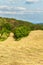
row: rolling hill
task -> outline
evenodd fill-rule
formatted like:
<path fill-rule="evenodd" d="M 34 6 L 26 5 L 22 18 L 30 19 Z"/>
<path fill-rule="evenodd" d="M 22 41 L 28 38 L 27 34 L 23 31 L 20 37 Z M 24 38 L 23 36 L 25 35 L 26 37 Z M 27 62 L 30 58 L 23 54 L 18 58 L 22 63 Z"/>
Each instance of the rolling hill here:
<path fill-rule="evenodd" d="M 21 39 L 22 40 L 16 41 L 15 41 L 13 37 L 13 33 L 11 33 L 7 40 L 6 40 L 2 42 L 0 42 L 0 65 L 43 65 L 43 31 L 41 30 L 36 30 L 38 31 L 34 30 L 36 31 L 32 31 L 29 36 L 26 37 Z"/>
<path fill-rule="evenodd" d="M 0 41 L 0 65 L 43 65 L 43 24 L 35 24 L 25 21 L 18 20 L 11 18 L 4 18 L 0 17 L 0 35 L 1 33 L 0 37 L 0 39 L 2 34 L 2 37 L 6 37 L 7 35 L 7 39 L 3 41 Z M 25 26 L 29 29 L 27 30 L 31 32 L 30 33 L 28 36 L 21 38 L 21 40 L 17 41 L 15 39 L 13 36 L 14 36 L 13 32 L 15 28 L 18 28 L 20 26 Z M 24 29 L 25 29 L 25 28 L 24 27 Z M 20 28 L 20 30 L 21 30 L 21 29 Z M 23 31 L 23 30 L 22 29 L 22 31 Z"/>

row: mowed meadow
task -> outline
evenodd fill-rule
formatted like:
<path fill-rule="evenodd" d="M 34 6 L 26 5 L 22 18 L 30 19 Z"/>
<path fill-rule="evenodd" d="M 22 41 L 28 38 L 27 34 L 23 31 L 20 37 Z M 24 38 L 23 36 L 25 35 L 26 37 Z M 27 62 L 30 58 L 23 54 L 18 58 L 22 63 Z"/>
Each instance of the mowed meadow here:
<path fill-rule="evenodd" d="M 33 23 L 24 22 L 19 20 L 18 21 L 13 19 L 11 21 L 10 19 L 2 18 L 0 20 L 1 21 L 0 30 L 1 32 L 0 32 L 0 65 L 43 65 L 43 24 L 33 24 Z M 14 34 L 15 28 L 21 27 L 20 26 L 26 26 L 25 30 L 24 30 L 24 27 L 23 28 L 19 28 L 19 30 L 21 34 L 19 34 L 19 36 L 17 35 L 17 38 L 19 38 L 20 37 L 20 39 L 19 40 L 15 40 L 15 37 L 14 36 L 15 34 Z M 23 29 L 24 30 L 23 33 L 24 33 L 24 31 L 27 31 L 27 28 L 28 28 L 29 34 L 27 36 L 25 36 L 21 33 L 21 29 Z M 6 28 L 4 27 L 4 31 L 3 31 L 3 25 L 2 24 L 3 24 L 3 21 L 5 23 L 4 25 L 6 25 L 6 22 L 9 22 L 7 24 L 10 23 L 11 27 L 10 26 L 6 26 Z M 23 37 L 21 37 L 21 34 L 22 34 Z M 18 31 L 18 29 L 15 30 Z M 7 33 L 8 33 L 8 36 L 7 36 Z M 15 25 L 16 27 L 14 27 Z M 7 29 L 7 31 L 5 31 Z M 8 37 L 6 38 L 6 36 Z M 6 21 L 6 20 L 8 20 Z M 11 30 L 9 31 L 9 30 Z M 16 22 L 16 23 L 15 23 Z M 9 28 L 8 28 L 9 27 Z M 3 31 L 3 32 L 2 31 Z M 4 37 L 5 36 L 5 37 Z M 6 38 L 6 39 L 5 39 Z M 4 39 L 4 40 L 3 40 Z"/>

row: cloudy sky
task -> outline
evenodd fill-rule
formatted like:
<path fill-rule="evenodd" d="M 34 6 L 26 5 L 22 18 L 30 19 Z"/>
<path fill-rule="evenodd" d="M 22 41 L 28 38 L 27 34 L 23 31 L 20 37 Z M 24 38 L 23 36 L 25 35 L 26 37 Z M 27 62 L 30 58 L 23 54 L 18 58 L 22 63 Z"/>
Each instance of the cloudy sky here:
<path fill-rule="evenodd" d="M 3 17 L 10 17 L 18 19 L 30 21 L 34 23 L 43 23 L 43 0 L 0 0 L 0 16 Z"/>

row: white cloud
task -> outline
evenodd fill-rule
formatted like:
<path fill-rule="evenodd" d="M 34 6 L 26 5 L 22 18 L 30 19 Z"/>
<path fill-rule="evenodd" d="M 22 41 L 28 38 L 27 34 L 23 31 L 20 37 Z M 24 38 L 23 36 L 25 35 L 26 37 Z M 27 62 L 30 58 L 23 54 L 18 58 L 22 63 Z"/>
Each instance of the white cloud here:
<path fill-rule="evenodd" d="M 25 9 L 24 14 L 31 13 L 43 13 L 43 10 L 26 10 Z"/>
<path fill-rule="evenodd" d="M 0 14 L 21 14 L 34 13 L 39 13 L 43 12 L 43 8 L 42 10 L 39 8 L 38 8 L 35 10 L 31 10 L 27 9 L 24 7 L 15 7 L 11 6 L 11 7 L 7 5 L 2 5 L 1 7 L 0 5 Z M 5 11 L 1 10 L 1 9 L 5 9 Z M 9 11 L 6 10 L 7 8 L 8 10 Z"/>
<path fill-rule="evenodd" d="M 13 0 L 9 0 L 8 2 L 15 3 L 17 1 Z"/>
<path fill-rule="evenodd" d="M 0 14 L 16 14 L 16 12 L 12 12 L 6 11 L 5 12 L 1 11 L 0 10 Z"/>
<path fill-rule="evenodd" d="M 16 7 L 16 9 L 21 10 L 26 10 L 26 8 L 24 7 Z"/>
<path fill-rule="evenodd" d="M 12 11 L 13 12 L 9 11 L 3 11 L 5 12 L 1 11 L 0 10 L 0 14 L 7 14 L 11 15 L 18 14 L 29 14 L 40 13 L 42 12 L 43 14 L 43 10 L 27 10 L 18 12 Z"/>
<path fill-rule="evenodd" d="M 1 10 L 3 8 L 9 7 L 5 5 L 1 5 L 3 6 L 0 6 Z"/>
<path fill-rule="evenodd" d="M 6 9 L 11 11 L 11 10 L 15 11 L 13 10 L 22 11 L 26 10 L 26 8 L 24 7 L 16 7 L 12 6 L 2 5 L 1 7 L 0 5 L 0 10 L 3 9 L 5 9 L 6 11 Z"/>
<path fill-rule="evenodd" d="M 7 8 L 8 9 L 13 8 L 6 5 L 2 5 L 1 7 L 0 5 L 0 9 Z"/>
<path fill-rule="evenodd" d="M 26 2 L 30 3 L 34 3 L 40 1 L 38 0 L 26 0 Z"/>

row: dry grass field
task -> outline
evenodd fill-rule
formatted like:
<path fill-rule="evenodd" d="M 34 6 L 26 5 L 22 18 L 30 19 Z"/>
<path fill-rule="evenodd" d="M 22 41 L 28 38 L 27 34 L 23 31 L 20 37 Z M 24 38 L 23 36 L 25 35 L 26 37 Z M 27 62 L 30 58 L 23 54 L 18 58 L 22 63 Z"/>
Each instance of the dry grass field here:
<path fill-rule="evenodd" d="M 43 31 L 39 30 L 35 31 L 32 31 L 29 36 L 26 37 L 21 39 L 22 40 L 16 41 L 14 40 L 12 32 L 10 35 L 7 40 L 6 40 L 2 42 L 0 42 L 0 65 L 43 65 Z"/>

